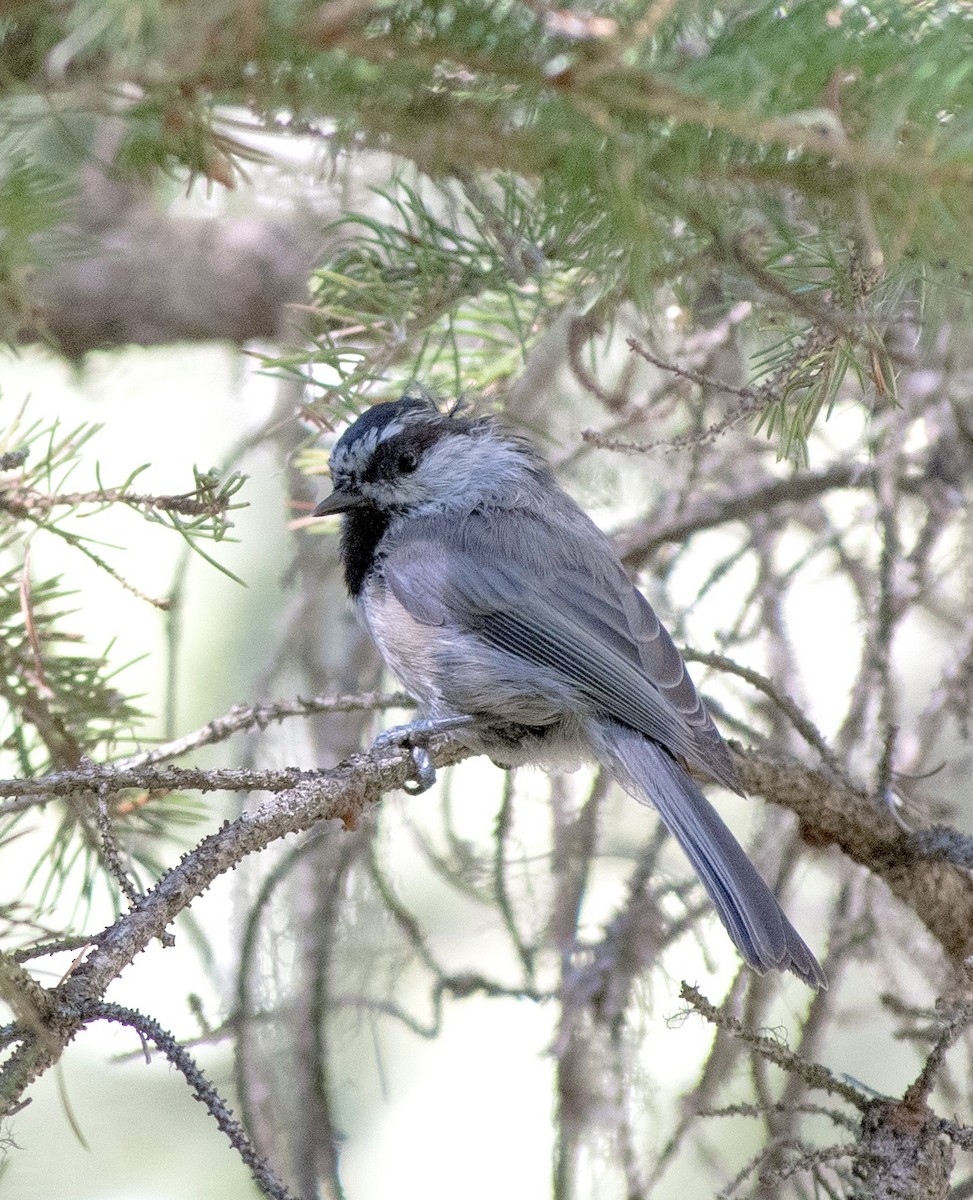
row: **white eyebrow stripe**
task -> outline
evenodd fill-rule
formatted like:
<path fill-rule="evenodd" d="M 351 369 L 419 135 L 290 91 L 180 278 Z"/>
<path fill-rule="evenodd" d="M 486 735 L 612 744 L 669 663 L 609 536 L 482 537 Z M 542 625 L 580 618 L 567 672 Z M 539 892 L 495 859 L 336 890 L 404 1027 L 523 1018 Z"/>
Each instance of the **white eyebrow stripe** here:
<path fill-rule="evenodd" d="M 410 425 L 429 422 L 428 412 L 407 412 L 401 416 L 390 421 L 382 427 L 370 429 L 344 446 L 336 445 L 331 456 L 330 465 L 332 474 L 351 471 L 355 466 L 363 467 L 374 454 L 380 444 L 400 434 Z"/>
<path fill-rule="evenodd" d="M 405 429 L 407 423 L 400 420 L 393 420 L 376 432 L 376 445 L 397 435 Z"/>

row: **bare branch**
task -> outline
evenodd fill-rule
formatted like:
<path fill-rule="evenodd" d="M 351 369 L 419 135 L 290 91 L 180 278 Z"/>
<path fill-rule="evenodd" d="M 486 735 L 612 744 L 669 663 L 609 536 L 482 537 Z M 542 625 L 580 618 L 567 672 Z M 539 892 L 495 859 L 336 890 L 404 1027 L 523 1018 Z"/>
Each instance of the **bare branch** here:
<path fill-rule="evenodd" d="M 194 1098 L 202 1103 L 248 1168 L 261 1192 L 272 1200 L 294 1200 L 293 1195 L 278 1177 L 268 1163 L 256 1150 L 242 1125 L 235 1118 L 229 1107 L 186 1049 L 173 1035 L 152 1018 L 140 1012 L 113 1003 L 92 1003 L 85 1011 L 86 1022 L 104 1020 L 127 1026 L 135 1030 L 143 1040 L 152 1040 L 169 1062 L 179 1070 L 192 1089 Z"/>
<path fill-rule="evenodd" d="M 652 527 L 643 520 L 616 532 L 614 538 L 617 547 L 627 563 L 634 568 L 642 566 L 659 547 L 668 543 L 681 543 L 693 534 L 738 521 L 748 521 L 758 514 L 769 512 L 784 504 L 801 504 L 832 491 L 870 486 L 870 475 L 868 466 L 855 463 L 838 463 L 821 471 L 813 472 L 797 472 L 785 479 L 764 480 L 754 487 L 743 488 L 723 497 L 704 493 L 694 498 L 691 506 L 665 524 Z"/>
<path fill-rule="evenodd" d="M 289 718 L 332 713 L 379 711 L 388 708 L 415 708 L 415 700 L 404 693 L 384 693 L 372 692 L 344 696 L 316 697 L 254 705 L 235 705 L 227 713 L 215 718 L 199 729 L 143 752 L 114 762 L 112 766 L 117 770 L 134 770 L 157 763 L 169 761 L 193 750 L 224 741 L 236 733 L 252 729 L 264 729 L 269 725 Z"/>
<path fill-rule="evenodd" d="M 869 1096 L 838 1077 L 819 1064 L 812 1063 L 795 1054 L 779 1041 L 747 1028 L 721 1008 L 708 1001 L 697 988 L 683 982 L 679 995 L 698 1013 L 717 1027 L 725 1029 L 769 1061 L 786 1070 L 799 1073 L 812 1088 L 840 1097 L 859 1110 L 866 1110 L 870 1101 Z"/>
<path fill-rule="evenodd" d="M 888 810 L 863 791 L 856 791 L 816 771 L 763 754 L 737 749 L 734 758 L 744 789 L 794 812 L 800 820 L 801 834 L 809 845 L 821 848 L 835 843 L 845 854 L 883 880 L 894 895 L 912 909 L 955 963 L 963 963 L 973 952 L 973 881 L 968 872 L 936 858 L 923 857 L 918 845 L 902 829 Z"/>
<path fill-rule="evenodd" d="M 413 775 L 410 754 L 396 747 L 389 747 L 374 755 L 357 755 L 332 771 L 300 774 L 292 787 L 207 837 L 145 895 L 132 910 L 94 939 L 96 947 L 68 977 L 48 994 L 55 1016 L 44 1024 L 43 1037 L 25 1028 L 21 1043 L 0 1070 L 0 1114 L 11 1111 L 32 1081 L 58 1059 L 62 1050 L 83 1025 L 91 1006 L 100 1002 L 107 987 L 153 939 L 161 937 L 175 918 L 220 875 L 238 865 L 243 859 L 287 835 L 302 832 L 323 821 L 338 821 L 346 828 L 354 828 L 384 792 L 403 785 Z M 432 743 L 429 749 L 436 767 L 460 761 L 468 752 L 452 744 Z M 72 773 L 88 780 L 86 790 L 90 791 L 97 771 Z"/>

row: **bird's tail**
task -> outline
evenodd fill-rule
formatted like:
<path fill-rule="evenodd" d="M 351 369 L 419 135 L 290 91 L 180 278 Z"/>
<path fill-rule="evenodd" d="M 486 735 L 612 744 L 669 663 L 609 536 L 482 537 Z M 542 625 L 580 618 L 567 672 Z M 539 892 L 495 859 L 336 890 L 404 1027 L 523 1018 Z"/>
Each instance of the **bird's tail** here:
<path fill-rule="evenodd" d="M 688 857 L 713 902 L 726 929 L 747 963 L 756 971 L 790 970 L 811 987 L 827 987 L 826 977 L 816 959 L 782 911 L 779 904 L 722 819 L 691 778 L 665 750 L 635 732 L 618 724 L 598 724 L 589 732 L 599 756 L 623 786 L 642 802 L 651 802 Z"/>

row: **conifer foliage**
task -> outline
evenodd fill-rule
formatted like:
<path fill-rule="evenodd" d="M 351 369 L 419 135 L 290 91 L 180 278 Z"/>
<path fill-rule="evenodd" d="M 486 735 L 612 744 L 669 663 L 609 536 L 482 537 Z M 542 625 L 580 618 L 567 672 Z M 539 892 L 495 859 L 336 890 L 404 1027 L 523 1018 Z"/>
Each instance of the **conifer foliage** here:
<path fill-rule="evenodd" d="M 220 471 L 185 462 L 184 482 L 167 495 L 140 488 L 141 460 L 113 481 L 96 472 L 98 428 L 67 423 L 38 397 L 0 396 L 0 776 L 0 1116 L 15 1120 L 36 1082 L 94 1022 L 127 1025 L 179 1070 L 268 1197 L 347 1195 L 342 1146 L 362 1025 L 417 1040 L 440 1037 L 451 1006 L 473 1003 L 549 1013 L 551 1187 L 555 1197 L 680 1195 L 687 1163 L 708 1172 L 698 1195 L 968 1196 L 958 1159 L 969 1150 L 973 849 L 967 836 L 973 700 L 971 306 L 973 259 L 973 12 L 947 0 L 638 0 L 557 6 L 540 0 L 228 0 L 196 5 L 153 0 L 17 0 L 0 9 L 0 334 L 10 350 L 34 342 L 79 364 L 102 348 L 217 339 L 247 347 L 279 381 L 279 406 Z M 409 779 L 409 759 L 393 747 L 351 756 L 375 714 L 410 701 L 381 692 L 365 643 L 334 635 L 339 587 L 332 550 L 298 521 L 277 643 L 254 669 L 259 698 L 154 746 L 111 646 L 88 646 L 75 630 L 75 560 L 158 612 L 178 641 L 183 566 L 168 595 L 148 596 L 97 522 L 107 511 L 216 569 L 249 490 L 241 461 L 256 446 L 273 450 L 295 515 L 306 512 L 327 456 L 312 438 L 415 382 L 500 412 L 538 437 L 564 481 L 592 505 L 617 487 L 616 544 L 671 621 L 733 747 L 743 784 L 767 817 L 753 846 L 764 875 L 795 902 L 794 922 L 823 956 L 832 990 L 791 1002 L 789 1045 L 766 1031 L 784 1021 L 773 981 L 719 972 L 726 954 L 697 891 L 639 812 L 618 820 L 607 781 L 554 779 L 544 797 L 519 775 L 471 787 L 489 818 L 472 834 L 450 775 L 434 813 L 387 799 Z M 236 1116 L 194 1060 L 186 1036 L 108 998 L 108 988 L 220 877 L 245 865 L 260 876 L 240 906 L 236 976 L 223 1013 L 200 1016 L 201 1040 L 234 1044 Z M 837 1047 L 857 1020 L 885 1044 L 915 1047 L 912 1073 L 887 1097 L 846 1074 Z M 715 1037 L 693 1077 L 659 1097 L 654 1042 L 677 1003 Z M 168 211 L 192 187 L 233 201 L 206 227 Z M 4 889 L 3 860 L 46 837 L 21 895 Z M 490 959 L 459 943 L 452 904 L 503 949 Z M 243 733 L 248 747 L 204 771 L 191 756 Z M 31 559 L 48 542 L 64 547 L 65 572 L 47 576 Z M 221 825 L 207 801 L 214 790 L 240 797 L 234 820 Z M 104 930 L 88 928 L 91 905 L 108 897 L 117 918 Z M 446 740 L 431 749 L 443 768 L 468 756 Z M 855 647 L 832 665 L 825 709 L 823 661 L 835 645 Z M 292 761 L 281 723 L 310 731 Z M 284 215 L 254 217 L 260 201 L 285 196 Z M 688 961 L 713 987 L 677 983 Z M 53 955 L 57 980 L 34 969 Z"/>

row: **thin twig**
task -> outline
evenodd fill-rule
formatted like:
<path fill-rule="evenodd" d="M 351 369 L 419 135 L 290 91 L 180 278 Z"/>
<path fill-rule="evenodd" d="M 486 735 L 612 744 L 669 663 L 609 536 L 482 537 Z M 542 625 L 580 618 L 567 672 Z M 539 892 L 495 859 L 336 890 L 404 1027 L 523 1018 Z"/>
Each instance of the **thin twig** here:
<path fill-rule="evenodd" d="M 97 790 L 96 816 L 101 842 L 101 858 L 110 873 L 131 905 L 137 903 L 142 894 L 124 868 L 119 847 L 112 826 L 109 802 L 109 789 L 103 782 Z"/>
<path fill-rule="evenodd" d="M 860 1111 L 864 1111 L 874 1098 L 839 1078 L 822 1065 L 805 1060 L 790 1050 L 780 1042 L 746 1027 L 723 1009 L 716 1006 L 706 999 L 698 989 L 684 982 L 680 989 L 680 996 L 698 1013 L 711 1023 L 726 1030 L 764 1058 L 785 1070 L 798 1073 L 810 1087 L 841 1097 Z"/>
<path fill-rule="evenodd" d="M 246 1132 L 222 1097 L 181 1043 L 157 1021 L 136 1010 L 105 1002 L 87 1006 L 84 1013 L 86 1021 L 103 1020 L 131 1027 L 144 1039 L 153 1041 L 170 1063 L 178 1069 L 192 1088 L 194 1098 L 203 1104 L 251 1173 L 261 1192 L 272 1200 L 295 1200 L 294 1196 L 278 1177 L 266 1160 L 257 1151 Z"/>
<path fill-rule="evenodd" d="M 78 507 L 84 505 L 108 506 L 114 504 L 122 504 L 128 507 L 149 511 L 171 512 L 186 516 L 221 516 L 232 507 L 228 497 L 200 499 L 198 492 L 179 495 L 159 495 L 130 493 L 122 489 L 102 488 L 86 492 L 64 493 L 47 493 L 27 487 L 13 487 L 0 490 L 0 510 L 22 518 L 32 513 L 44 513 L 60 507 Z"/>
<path fill-rule="evenodd" d="M 132 770 L 171 760 L 191 751 L 221 742 L 236 733 L 255 728 L 262 730 L 272 723 L 278 723 L 291 717 L 304 717 L 321 714 L 384 710 L 390 708 L 415 708 L 415 700 L 404 693 L 386 693 L 372 692 L 328 697 L 324 696 L 254 705 L 235 705 L 224 714 L 215 718 L 196 730 L 153 748 L 114 762 L 113 766 L 120 770 Z"/>
<path fill-rule="evenodd" d="M 815 725 L 792 699 L 778 688 L 773 682 L 754 670 L 743 666 L 720 654 L 699 652 L 684 648 L 680 651 L 684 659 L 717 669 L 738 676 L 766 695 L 787 718 L 808 744 L 817 751 L 825 765 L 846 785 L 851 786 L 838 758 Z"/>

